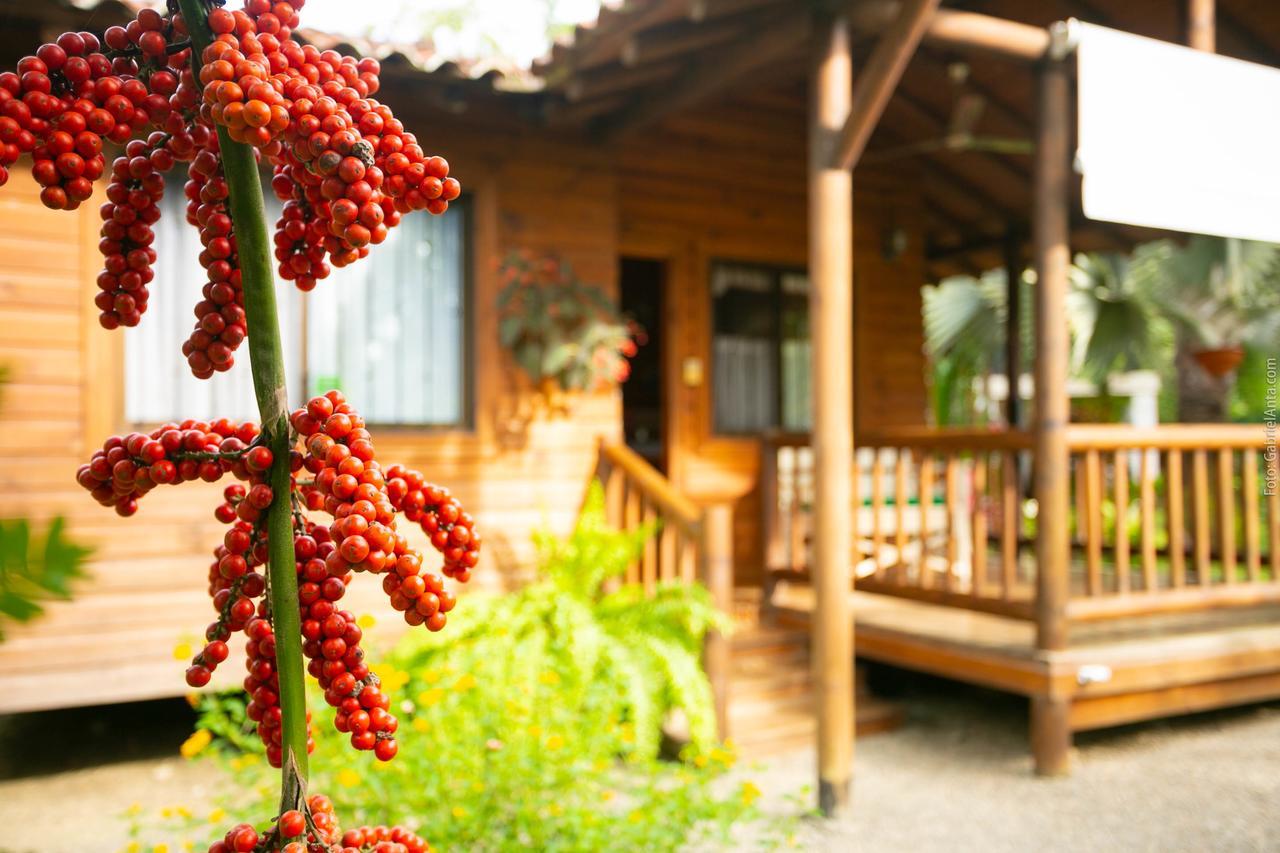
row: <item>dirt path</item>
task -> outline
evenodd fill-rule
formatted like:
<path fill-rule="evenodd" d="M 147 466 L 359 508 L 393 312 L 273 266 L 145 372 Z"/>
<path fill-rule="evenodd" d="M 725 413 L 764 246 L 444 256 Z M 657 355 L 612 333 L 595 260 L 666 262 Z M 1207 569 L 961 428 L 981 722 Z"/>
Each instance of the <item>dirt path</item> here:
<path fill-rule="evenodd" d="M 802 820 L 793 840 L 796 848 L 817 851 L 1091 851 L 1280 851 L 1280 703 L 1114 730 L 1079 738 L 1074 775 L 1049 781 L 1032 776 L 1026 745 L 1025 705 L 1010 697 L 926 681 L 907 682 L 902 698 L 909 717 L 900 731 L 859 741 L 854 817 L 834 823 Z M 152 820 L 165 808 L 187 807 L 199 827 L 204 829 L 215 789 L 224 782 L 210 764 L 171 757 L 103 756 L 97 765 L 77 769 L 43 768 L 43 775 L 0 780 L 0 852 L 5 853 L 114 853 L 127 845 L 130 805 Z M 812 782 L 813 752 L 801 750 L 735 773 L 760 787 L 769 812 L 795 820 L 798 790 Z M 738 849 L 754 851 L 753 830 L 745 829 Z"/>

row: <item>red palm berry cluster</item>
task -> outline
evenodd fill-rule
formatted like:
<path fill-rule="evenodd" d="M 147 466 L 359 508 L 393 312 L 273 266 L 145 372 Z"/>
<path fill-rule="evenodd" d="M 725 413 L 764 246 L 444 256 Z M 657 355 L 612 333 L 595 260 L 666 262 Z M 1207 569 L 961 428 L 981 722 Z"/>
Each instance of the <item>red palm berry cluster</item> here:
<path fill-rule="evenodd" d="M 156 486 L 200 479 L 213 483 L 230 471 L 239 479 L 249 480 L 259 477 L 271 466 L 271 451 L 264 447 L 250 447 L 260 434 L 257 425 L 247 422 L 238 424 L 223 418 L 212 423 L 190 420 L 177 424 L 165 424 L 148 434 L 136 433 L 108 438 L 101 449 L 77 470 L 76 481 L 104 506 L 113 506 L 121 516 L 130 516 L 136 512 L 138 500 Z"/>
<path fill-rule="evenodd" d="M 102 208 L 104 269 L 96 302 L 103 327 L 136 326 L 147 306 L 155 252 L 152 243 L 164 175 L 177 162 L 189 162 L 188 221 L 199 228 L 208 280 L 196 309 L 196 326 L 182 349 L 194 375 L 203 379 L 230 368 L 246 334 L 233 226 L 228 213 L 215 127 L 223 127 L 231 139 L 253 145 L 274 167 L 273 191 L 287 203 L 274 235 L 280 276 L 309 291 L 336 266 L 351 264 L 381 242 L 404 213 L 420 209 L 442 214 L 461 191 L 444 158 L 428 156 L 387 107 L 370 97 L 379 90 L 379 63 L 299 44 L 291 37 L 305 0 L 247 0 L 242 10 L 212 9 L 208 21 L 215 38 L 194 73 L 187 25 L 170 2 L 168 14 L 145 8 L 126 26 L 107 29 L 101 40 L 89 33 L 65 33 L 0 76 L 0 186 L 8 179 L 7 167 L 29 153 L 44 204 L 55 209 L 73 209 L 93 194 L 94 182 L 104 174 L 103 140 L 122 145 L 148 126 L 156 129 L 141 147 L 133 145 L 113 164 L 107 204 Z"/>
<path fill-rule="evenodd" d="M 287 810 L 278 817 L 272 826 L 260 832 L 250 824 L 242 823 L 235 826 L 209 848 L 209 853 L 343 853 L 429 853 L 430 847 L 425 840 L 404 827 L 368 826 L 342 831 L 337 822 L 332 803 L 326 796 L 317 794 L 309 797 L 304 808 Z"/>
<path fill-rule="evenodd" d="M 438 631 L 446 625 L 446 615 L 457 601 L 444 587 L 444 578 L 436 572 L 423 572 L 422 559 L 395 528 L 396 505 L 389 490 L 388 480 L 375 458 L 374 448 L 364 422 L 336 390 L 310 400 L 291 415 L 291 425 L 305 440 L 304 468 L 316 474 L 311 486 L 304 491 L 309 508 L 322 509 L 335 519 L 329 530 L 338 548 L 327 560 L 331 574 L 359 571 L 387 574 L 382 584 L 394 608 L 402 612 L 407 623 Z M 429 504 L 417 475 L 418 496 L 412 504 L 419 511 L 418 520 L 424 524 L 429 506 L 439 534 L 439 510 L 448 507 L 447 515 L 455 523 L 466 521 L 458 536 L 470 543 L 470 521 L 453 502 L 444 502 L 443 491 L 429 486 L 438 502 Z M 402 506 L 410 491 L 404 468 L 396 465 Z M 452 525 L 441 535 L 447 550 L 452 537 Z M 457 576 L 456 566 L 446 563 L 446 571 Z M 464 559 L 465 552 L 449 555 Z"/>
<path fill-rule="evenodd" d="M 240 272 L 233 225 L 228 208 L 229 191 L 223 174 L 217 136 L 209 133 L 204 147 L 190 164 L 185 192 L 188 201 L 187 221 L 198 229 L 202 247 L 199 262 L 206 272 L 207 280 L 202 289 L 202 298 L 194 308 L 196 324 L 182 351 L 194 375 L 206 379 L 215 372 L 228 370 L 234 363 L 234 352 L 246 338 L 247 329 Z"/>
<path fill-rule="evenodd" d="M 302 649 L 329 705 L 335 709 L 334 728 L 350 736 L 351 745 L 386 761 L 397 755 L 397 719 L 389 712 L 390 700 L 366 662 L 356 616 L 338 605 L 357 571 L 382 575 L 382 588 L 407 623 L 439 631 L 458 602 L 445 580 L 468 581 L 482 542 L 471 517 L 445 489 L 426 482 L 421 473 L 396 464 L 382 469 L 364 421 L 339 391 L 331 391 L 290 414 L 290 423 L 302 443 L 289 454 L 293 479 L 286 511 L 292 511 Z M 280 707 L 275 669 L 275 641 L 263 570 L 268 558 L 266 511 L 277 497 L 266 480 L 274 455 L 259 439 L 259 427 L 251 423 L 186 421 L 143 433 L 111 437 L 78 472 L 77 481 L 101 502 L 128 516 L 136 512 L 139 499 L 158 484 L 197 480 L 216 482 L 229 472 L 240 481 L 225 488 L 213 515 L 228 527 L 208 569 L 208 589 L 217 617 L 205 630 L 206 643 L 192 660 L 185 677 L 190 687 L 204 687 L 228 656 L 227 640 L 242 630 L 247 637 L 249 710 L 274 766 L 281 761 Z M 442 557 L 442 571 L 429 570 L 395 525 L 398 513 L 420 525 Z M 324 513 L 331 520 L 325 525 L 304 516 L 304 511 Z"/>

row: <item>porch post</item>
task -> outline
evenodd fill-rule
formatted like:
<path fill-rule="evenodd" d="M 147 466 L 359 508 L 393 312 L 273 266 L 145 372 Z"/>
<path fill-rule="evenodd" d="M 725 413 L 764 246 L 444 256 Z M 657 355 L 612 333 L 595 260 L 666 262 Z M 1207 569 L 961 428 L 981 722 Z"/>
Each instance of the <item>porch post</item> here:
<path fill-rule="evenodd" d="M 813 395 L 813 437 L 815 481 L 812 579 L 816 600 L 812 625 L 812 649 L 816 700 L 819 809 L 829 817 L 849 806 L 854 734 L 853 645 L 853 617 L 849 597 L 851 589 L 853 424 L 852 297 L 852 174 L 834 162 L 835 144 L 850 110 L 852 85 L 849 30 L 844 16 L 820 16 L 815 23 L 815 63 L 811 76 L 809 147 L 808 216 Z"/>
<path fill-rule="evenodd" d="M 1216 52 L 1215 0 L 1185 0 L 1186 4 L 1187 36 L 1188 45 L 1194 49 L 1211 53 Z"/>
<path fill-rule="evenodd" d="M 1035 484 L 1038 518 L 1036 545 L 1037 575 L 1037 645 L 1040 650 L 1061 650 L 1067 645 L 1066 608 L 1070 584 L 1069 513 L 1070 476 L 1066 429 L 1069 418 L 1069 401 L 1066 387 L 1068 367 L 1068 332 L 1065 320 L 1065 305 L 1070 258 L 1069 237 L 1070 173 L 1069 135 L 1071 131 L 1069 79 L 1064 60 L 1066 34 L 1064 25 L 1055 25 L 1050 49 L 1037 70 L 1039 108 L 1034 180 L 1033 232 L 1037 279 L 1035 309 L 1036 340 L 1034 438 Z M 1032 698 L 1032 744 L 1038 774 L 1053 775 L 1067 772 L 1070 742 L 1066 698 L 1047 695 Z"/>
<path fill-rule="evenodd" d="M 1006 278 L 1006 374 L 1007 387 L 1005 406 L 1005 420 L 1009 429 L 1016 429 L 1020 426 L 1022 408 L 1019 390 L 1019 381 L 1022 369 L 1022 342 L 1020 337 L 1021 303 L 1021 279 L 1023 268 L 1023 252 L 1022 239 L 1025 232 L 1012 224 L 1006 232 L 1003 249 Z"/>

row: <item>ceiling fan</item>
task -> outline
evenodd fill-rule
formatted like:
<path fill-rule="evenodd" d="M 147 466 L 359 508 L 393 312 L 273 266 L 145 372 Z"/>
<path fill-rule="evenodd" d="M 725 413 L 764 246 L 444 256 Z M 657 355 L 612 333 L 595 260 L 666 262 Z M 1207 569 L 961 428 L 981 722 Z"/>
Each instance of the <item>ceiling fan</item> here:
<path fill-rule="evenodd" d="M 940 137 L 867 152 L 862 158 L 862 162 L 868 164 L 883 163 L 920 155 L 941 152 L 984 152 L 1006 155 L 1031 155 L 1034 151 L 1034 143 L 1031 139 L 980 135 L 973 132 L 987 108 L 987 98 L 980 94 L 962 90 L 969 77 L 969 66 L 961 61 L 948 65 L 948 76 L 959 91 L 945 133 Z"/>

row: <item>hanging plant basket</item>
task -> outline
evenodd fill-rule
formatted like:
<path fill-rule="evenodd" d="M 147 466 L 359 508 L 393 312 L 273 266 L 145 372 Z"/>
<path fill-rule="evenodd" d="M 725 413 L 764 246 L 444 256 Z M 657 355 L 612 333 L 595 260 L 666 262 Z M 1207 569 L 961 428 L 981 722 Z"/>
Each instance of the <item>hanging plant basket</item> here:
<path fill-rule="evenodd" d="M 519 253 L 509 257 L 500 270 L 506 285 L 499 297 L 500 339 L 536 390 L 548 414 L 561 415 L 568 413 L 570 401 L 575 394 L 608 391 L 625 381 L 631 373 L 628 359 L 634 355 L 644 332 L 618 309 L 617 302 L 598 287 L 580 282 L 568 265 L 555 259 Z"/>
<path fill-rule="evenodd" d="M 1198 364 L 1210 375 L 1219 378 L 1226 376 L 1238 368 L 1243 360 L 1245 352 L 1239 345 L 1221 348 L 1200 350 L 1193 354 Z"/>

